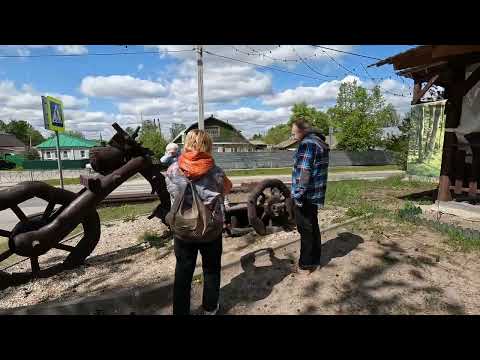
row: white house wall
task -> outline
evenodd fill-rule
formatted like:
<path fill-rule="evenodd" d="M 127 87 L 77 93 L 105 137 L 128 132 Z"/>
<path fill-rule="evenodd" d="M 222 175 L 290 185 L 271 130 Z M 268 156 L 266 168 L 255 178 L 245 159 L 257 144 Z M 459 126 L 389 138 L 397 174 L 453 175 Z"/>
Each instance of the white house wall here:
<path fill-rule="evenodd" d="M 60 151 L 62 160 L 77 160 L 88 159 L 89 157 L 89 150 L 90 149 L 87 148 L 83 149 L 61 149 Z M 43 160 L 57 160 L 57 154 L 56 149 L 50 149 L 48 150 L 41 150 L 41 156 Z M 51 156 L 49 159 L 47 156 L 47 152 L 50 152 Z M 65 150 L 67 152 L 67 156 L 63 155 Z M 84 152 L 84 156 L 82 156 L 82 151 Z"/>

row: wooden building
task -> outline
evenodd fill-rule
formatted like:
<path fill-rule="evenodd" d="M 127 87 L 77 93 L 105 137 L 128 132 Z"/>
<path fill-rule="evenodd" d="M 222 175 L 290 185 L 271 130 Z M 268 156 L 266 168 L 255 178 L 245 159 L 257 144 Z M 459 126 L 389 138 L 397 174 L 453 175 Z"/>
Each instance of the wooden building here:
<path fill-rule="evenodd" d="M 204 120 L 205 131 L 212 137 L 213 143 L 213 152 L 252 152 L 256 150 L 256 145 L 253 144 L 241 134 L 241 131 L 237 129 L 232 125 L 224 121 L 218 119 L 212 116 Z M 190 130 L 198 128 L 198 123 L 195 122 L 175 137 L 172 142 L 176 143 L 182 146 L 186 135 Z"/>
<path fill-rule="evenodd" d="M 445 132 L 443 144 L 442 162 L 440 171 L 438 200 L 443 201 L 465 198 L 471 200 L 478 200 L 478 184 L 480 177 L 480 45 L 428 45 L 417 47 L 380 61 L 369 66 L 380 66 L 391 63 L 398 75 L 413 79 L 414 83 L 412 105 L 446 99 L 445 114 Z M 445 90 L 428 95 L 435 86 L 439 86 Z M 466 161 L 467 155 L 466 146 L 471 154 L 471 165 Z"/>
<path fill-rule="evenodd" d="M 0 132 L 0 154 L 21 154 L 25 152 L 26 148 L 25 144 L 16 138 L 15 135 Z"/>

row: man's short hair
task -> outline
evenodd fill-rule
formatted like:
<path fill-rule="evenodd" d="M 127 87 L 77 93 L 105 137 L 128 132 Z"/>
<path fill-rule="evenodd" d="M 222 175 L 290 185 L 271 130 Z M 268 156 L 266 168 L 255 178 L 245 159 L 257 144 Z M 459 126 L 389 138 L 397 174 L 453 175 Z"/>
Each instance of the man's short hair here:
<path fill-rule="evenodd" d="M 298 117 L 293 121 L 292 125 L 295 125 L 298 129 L 303 130 L 307 130 L 311 128 L 311 126 L 309 122 L 304 118 L 302 117 Z"/>

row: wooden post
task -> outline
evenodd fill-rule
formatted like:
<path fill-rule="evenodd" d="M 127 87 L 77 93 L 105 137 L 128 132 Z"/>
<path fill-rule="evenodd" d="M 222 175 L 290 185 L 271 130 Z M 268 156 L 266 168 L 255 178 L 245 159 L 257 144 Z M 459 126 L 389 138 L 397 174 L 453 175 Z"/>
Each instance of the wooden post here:
<path fill-rule="evenodd" d="M 465 161 L 466 151 L 464 150 L 459 150 L 456 152 L 455 161 L 455 189 L 454 191 L 455 195 L 461 195 L 463 191 L 463 187 L 465 174 Z"/>
<path fill-rule="evenodd" d="M 445 115 L 446 113 L 445 127 L 446 129 L 457 128 L 459 124 L 462 110 L 463 92 L 463 85 L 465 77 L 465 66 L 452 66 L 452 80 L 446 88 L 447 98 L 446 108 Z M 453 177 L 455 166 L 454 167 L 457 139 L 455 132 L 446 131 L 444 137 L 442 160 L 439 183 L 438 200 L 441 201 L 451 201 L 452 197 L 450 191 L 450 177 Z"/>

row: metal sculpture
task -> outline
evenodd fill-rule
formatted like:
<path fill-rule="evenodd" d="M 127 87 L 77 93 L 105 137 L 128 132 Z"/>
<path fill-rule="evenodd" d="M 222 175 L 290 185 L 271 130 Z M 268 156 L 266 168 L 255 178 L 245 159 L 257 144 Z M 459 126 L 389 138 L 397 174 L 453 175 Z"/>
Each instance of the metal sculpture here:
<path fill-rule="evenodd" d="M 38 257 L 53 249 L 65 250 L 66 255 L 62 264 L 64 268 L 72 268 L 82 264 L 94 249 L 100 237 L 100 220 L 95 207 L 121 184 L 137 173 L 142 174 L 152 186 L 152 193 L 157 193 L 160 199 L 160 204 L 154 211 L 150 217 L 158 216 L 163 220 L 170 207 L 170 200 L 161 171 L 163 167 L 152 162 L 153 153 L 134 140 L 138 135 L 139 127 L 131 137 L 117 124 L 113 123 L 113 128 L 117 131 L 107 146 L 92 150 L 91 157 L 92 168 L 101 175 L 93 176 L 81 176 L 80 181 L 85 187 L 77 193 L 53 187 L 42 182 L 32 181 L 24 182 L 0 192 L 0 211 L 10 208 L 18 216 L 19 222 L 11 231 L 0 230 L 0 236 L 8 238 L 8 249 L 0 254 L 0 262 L 15 254 L 30 258 L 32 276 L 37 277 L 41 272 Z M 45 200 L 48 204 L 43 213 L 26 216 L 18 204 L 35 197 Z M 84 233 L 83 237 L 74 247 L 60 242 L 66 237 L 79 225 L 83 227 Z"/>
<path fill-rule="evenodd" d="M 282 229 L 287 231 L 292 227 L 294 222 L 292 201 L 290 195 L 290 191 L 286 185 L 281 181 L 277 179 L 267 179 L 254 186 L 248 198 L 248 201 L 244 203 L 233 204 L 226 209 L 226 222 L 232 233 L 242 234 L 250 229 L 246 228 L 250 225 L 258 234 L 265 235 L 269 232 L 274 232 Z"/>
<path fill-rule="evenodd" d="M 10 231 L 0 229 L 0 237 L 8 238 L 8 249 L 0 253 L 0 262 L 14 255 L 30 258 L 31 272 L 34 277 L 40 276 L 44 269 L 40 269 L 38 257 L 53 249 L 65 250 L 65 257 L 61 265 L 63 270 L 80 266 L 94 249 L 100 239 L 100 221 L 96 208 L 100 202 L 124 182 L 139 172 L 151 185 L 153 194 L 158 194 L 160 203 L 148 218 L 158 217 L 165 223 L 165 217 L 170 209 L 170 196 L 167 191 L 164 177 L 161 172 L 166 169 L 163 165 L 153 163 L 152 158 L 153 153 L 135 140 L 138 135 L 139 127 L 131 136 L 115 123 L 111 126 L 117 131 L 106 147 L 93 148 L 90 157 L 92 168 L 100 175 L 80 177 L 80 183 L 85 187 L 77 193 L 57 188 L 42 182 L 34 181 L 23 182 L 13 187 L 0 191 L 0 211 L 11 209 L 19 219 L 18 224 Z M 281 181 L 273 179 L 261 182 L 254 188 L 247 203 L 236 204 L 226 210 L 226 228 L 234 232 L 250 226 L 258 233 L 262 235 L 266 234 L 268 229 L 277 227 L 286 228 L 293 222 L 292 207 L 288 188 Z M 48 204 L 42 213 L 28 216 L 19 208 L 18 204 L 35 197 L 45 200 Z M 83 236 L 76 246 L 67 245 L 61 242 L 78 226 L 83 226 Z"/>

